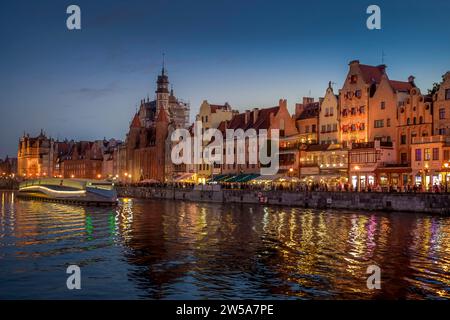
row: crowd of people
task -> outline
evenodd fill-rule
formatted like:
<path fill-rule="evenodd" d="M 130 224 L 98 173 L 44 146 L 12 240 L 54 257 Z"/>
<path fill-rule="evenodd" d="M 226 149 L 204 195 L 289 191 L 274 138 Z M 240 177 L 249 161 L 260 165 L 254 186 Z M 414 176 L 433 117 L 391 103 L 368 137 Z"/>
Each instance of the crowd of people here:
<path fill-rule="evenodd" d="M 127 186 L 134 186 L 154 188 L 195 189 L 196 188 L 201 189 L 216 185 L 220 186 L 220 189 L 245 190 L 272 191 L 279 191 L 306 192 L 310 191 L 319 192 L 387 192 L 391 193 L 395 192 L 412 193 L 428 192 L 439 193 L 447 192 L 447 186 L 440 184 L 429 185 L 426 187 L 420 184 L 410 184 L 403 186 L 399 186 L 393 185 L 385 186 L 369 184 L 358 188 L 349 183 L 338 183 L 331 185 L 324 183 L 318 183 L 288 182 L 281 183 L 277 182 L 267 183 L 219 183 L 202 185 L 192 182 L 166 182 L 164 183 L 158 182 L 152 183 L 136 183 L 132 184 L 128 183 Z M 126 184 L 117 184 L 121 186 Z"/>

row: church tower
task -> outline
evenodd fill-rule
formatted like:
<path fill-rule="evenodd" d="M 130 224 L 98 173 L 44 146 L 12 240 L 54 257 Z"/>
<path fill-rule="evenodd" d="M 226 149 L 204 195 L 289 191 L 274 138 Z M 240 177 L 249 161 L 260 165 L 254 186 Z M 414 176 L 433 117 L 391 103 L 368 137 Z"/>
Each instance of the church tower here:
<path fill-rule="evenodd" d="M 156 95 L 156 117 L 154 118 L 158 118 L 159 111 L 160 111 L 162 107 L 168 114 L 169 110 L 169 82 L 167 74 L 166 76 L 164 57 L 163 55 L 163 64 L 162 68 L 161 75 L 158 76 L 157 81 L 157 90 L 155 91 Z"/>

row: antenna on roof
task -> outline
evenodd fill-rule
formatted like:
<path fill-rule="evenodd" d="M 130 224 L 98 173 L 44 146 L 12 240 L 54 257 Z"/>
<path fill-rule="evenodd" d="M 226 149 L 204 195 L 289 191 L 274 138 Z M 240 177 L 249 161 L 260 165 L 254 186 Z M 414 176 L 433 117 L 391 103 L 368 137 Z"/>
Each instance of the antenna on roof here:
<path fill-rule="evenodd" d="M 385 53 L 383 48 L 382 50 L 381 59 L 381 64 L 384 64 L 385 57 Z"/>
<path fill-rule="evenodd" d="M 165 54 L 163 51 L 162 56 L 162 73 L 164 76 L 165 70 Z"/>

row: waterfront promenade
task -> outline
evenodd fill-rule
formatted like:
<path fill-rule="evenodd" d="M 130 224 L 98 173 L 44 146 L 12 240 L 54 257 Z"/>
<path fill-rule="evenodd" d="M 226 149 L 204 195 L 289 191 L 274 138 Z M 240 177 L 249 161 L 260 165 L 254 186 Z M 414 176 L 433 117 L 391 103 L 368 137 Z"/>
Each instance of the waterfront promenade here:
<path fill-rule="evenodd" d="M 245 189 L 224 189 L 220 190 L 165 187 L 118 186 L 118 196 L 149 199 L 181 200 L 199 202 L 232 203 L 271 205 L 277 205 L 308 208 L 325 209 L 339 209 L 373 211 L 414 212 L 450 215 L 450 193 L 410 193 L 388 192 L 340 192 L 318 191 L 302 191 L 272 190 L 268 191 Z"/>

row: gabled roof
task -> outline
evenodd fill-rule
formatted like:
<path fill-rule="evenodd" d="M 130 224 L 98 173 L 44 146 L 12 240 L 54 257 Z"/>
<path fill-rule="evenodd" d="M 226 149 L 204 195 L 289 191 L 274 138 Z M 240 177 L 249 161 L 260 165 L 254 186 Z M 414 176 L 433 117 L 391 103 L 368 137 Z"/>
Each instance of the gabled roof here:
<path fill-rule="evenodd" d="M 361 64 L 359 64 L 359 66 L 364 82 L 368 84 L 376 83 L 380 83 L 383 74 L 384 74 L 386 66 L 385 65 L 373 66 Z"/>
<path fill-rule="evenodd" d="M 393 80 L 389 80 L 390 84 L 395 91 L 405 92 L 409 92 L 413 87 L 411 83 L 409 82 L 399 81 Z"/>
<path fill-rule="evenodd" d="M 273 115 L 275 116 L 278 112 L 279 110 L 279 106 L 277 106 L 270 108 L 262 109 L 258 111 L 258 116 L 256 120 L 257 121 L 253 123 L 250 128 L 257 129 L 255 130 L 265 129 L 269 129 L 270 123 L 270 116 Z"/>
<path fill-rule="evenodd" d="M 306 119 L 317 118 L 319 115 L 320 103 L 318 102 L 313 102 L 315 103 L 306 104 L 308 105 L 304 106 L 304 110 L 299 114 L 296 120 L 302 120 Z"/>
<path fill-rule="evenodd" d="M 240 113 L 238 114 L 233 116 L 229 123 L 228 124 L 227 129 L 235 129 L 233 130 L 240 129 L 245 129 L 245 113 Z"/>
<path fill-rule="evenodd" d="M 211 113 L 216 113 L 217 110 L 225 110 L 229 109 L 229 106 L 227 105 L 215 105 L 211 104 L 210 107 Z"/>
<path fill-rule="evenodd" d="M 226 129 L 232 129 L 234 130 L 241 129 L 245 130 L 252 129 L 258 130 L 263 129 L 268 129 L 270 125 L 270 116 L 273 115 L 275 116 L 279 110 L 279 105 L 274 107 L 268 108 L 263 109 L 253 110 L 249 112 L 249 118 L 246 123 L 246 113 L 240 113 L 233 116 L 229 122 L 222 122 L 219 126 L 219 130 L 226 126 Z"/>

